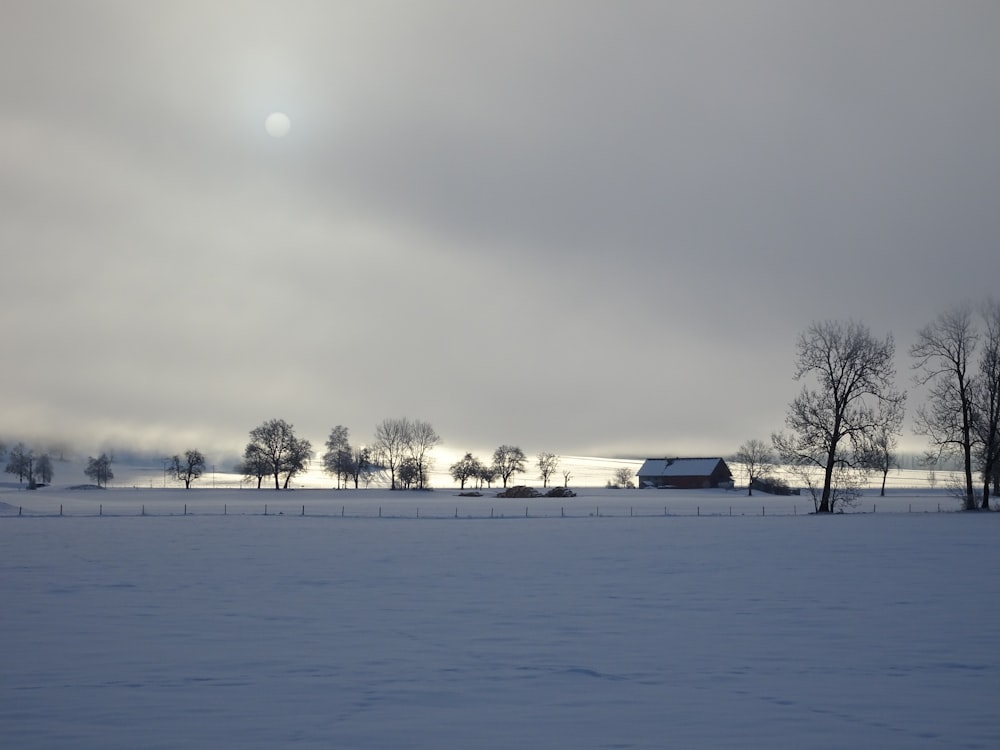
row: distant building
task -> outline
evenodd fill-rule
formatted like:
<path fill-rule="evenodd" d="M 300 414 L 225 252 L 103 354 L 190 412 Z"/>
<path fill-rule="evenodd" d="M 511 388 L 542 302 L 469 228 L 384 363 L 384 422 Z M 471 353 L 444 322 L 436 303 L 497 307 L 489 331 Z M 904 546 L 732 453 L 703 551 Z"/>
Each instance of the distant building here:
<path fill-rule="evenodd" d="M 723 458 L 650 458 L 645 460 L 637 475 L 639 487 L 690 489 L 703 489 L 733 486 L 733 478 L 730 470 Z"/>

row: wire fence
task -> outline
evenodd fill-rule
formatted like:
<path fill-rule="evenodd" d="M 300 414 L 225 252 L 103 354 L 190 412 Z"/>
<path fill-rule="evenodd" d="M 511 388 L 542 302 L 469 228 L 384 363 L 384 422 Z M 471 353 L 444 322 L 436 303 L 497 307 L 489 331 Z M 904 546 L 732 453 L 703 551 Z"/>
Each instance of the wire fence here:
<path fill-rule="evenodd" d="M 579 519 L 598 518 L 609 519 L 757 517 L 784 517 L 817 515 L 811 505 L 797 506 L 739 505 L 726 508 L 715 506 L 650 507 L 585 505 L 559 506 L 504 505 L 448 506 L 436 505 L 422 509 L 418 506 L 342 505 L 338 508 L 323 504 L 314 505 L 278 503 L 218 505 L 184 503 L 182 507 L 142 504 L 135 506 L 98 504 L 97 509 L 76 507 L 67 508 L 62 503 L 57 510 L 26 509 L 22 506 L 3 514 L 0 518 L 96 518 L 149 517 L 153 518 L 246 516 L 277 517 L 297 516 L 319 519 L 452 520 L 552 519 Z M 907 503 L 905 508 L 898 504 L 874 502 L 836 509 L 835 515 L 875 514 L 944 513 L 959 512 L 962 508 L 949 504 Z"/>

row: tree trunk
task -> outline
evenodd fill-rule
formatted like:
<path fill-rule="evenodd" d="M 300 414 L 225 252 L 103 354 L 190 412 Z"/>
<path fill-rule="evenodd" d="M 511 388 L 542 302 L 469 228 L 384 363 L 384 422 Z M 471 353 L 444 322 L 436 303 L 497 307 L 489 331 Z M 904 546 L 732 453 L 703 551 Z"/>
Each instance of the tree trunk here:
<path fill-rule="evenodd" d="M 820 503 L 816 513 L 828 513 L 832 512 L 832 504 L 831 499 L 832 491 L 832 477 L 834 466 L 834 450 L 831 450 L 824 473 L 824 483 Z"/>
<path fill-rule="evenodd" d="M 885 496 L 885 488 L 887 476 L 888 471 L 887 470 L 883 472 L 883 480 L 882 480 L 880 496 L 883 497 Z"/>
<path fill-rule="evenodd" d="M 959 386 L 962 408 L 962 427 L 964 470 L 965 477 L 966 495 L 965 510 L 976 510 L 972 466 L 972 447 L 971 424 L 969 398 L 964 383 L 960 382 Z"/>

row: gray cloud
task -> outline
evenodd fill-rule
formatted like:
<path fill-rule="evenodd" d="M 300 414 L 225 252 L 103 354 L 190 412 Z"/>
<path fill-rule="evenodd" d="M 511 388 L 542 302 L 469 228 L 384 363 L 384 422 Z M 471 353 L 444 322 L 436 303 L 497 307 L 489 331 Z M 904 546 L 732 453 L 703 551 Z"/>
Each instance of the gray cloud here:
<path fill-rule="evenodd" d="M 907 385 L 905 349 L 914 331 L 950 304 L 987 295 L 997 279 L 1000 103 L 1000 11 L 990 3 L 604 3 L 153 3 L 14 3 L 6 3 L 0 28 L 0 240 L 4 252 L 0 305 L 7 332 L 0 434 L 64 434 L 89 445 L 107 439 L 176 450 L 196 441 L 220 450 L 239 449 L 249 428 L 272 415 L 287 418 L 318 443 L 337 422 L 365 440 L 381 417 L 405 414 L 429 420 L 455 450 L 511 442 L 561 452 L 720 452 L 781 427 L 786 405 L 798 388 L 791 380 L 794 338 L 811 320 L 854 317 L 899 341 L 901 384 Z M 280 141 L 266 136 L 262 121 L 274 109 L 292 116 L 292 132 Z"/>

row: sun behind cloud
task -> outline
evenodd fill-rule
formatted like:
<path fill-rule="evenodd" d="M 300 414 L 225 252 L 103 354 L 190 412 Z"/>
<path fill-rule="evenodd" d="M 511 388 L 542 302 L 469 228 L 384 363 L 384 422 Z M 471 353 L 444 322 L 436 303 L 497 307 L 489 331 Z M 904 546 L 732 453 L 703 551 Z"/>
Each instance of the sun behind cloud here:
<path fill-rule="evenodd" d="M 273 112 L 265 119 L 265 129 L 268 134 L 275 138 L 282 138 L 290 132 L 291 125 L 291 121 L 289 117 L 282 112 Z"/>

